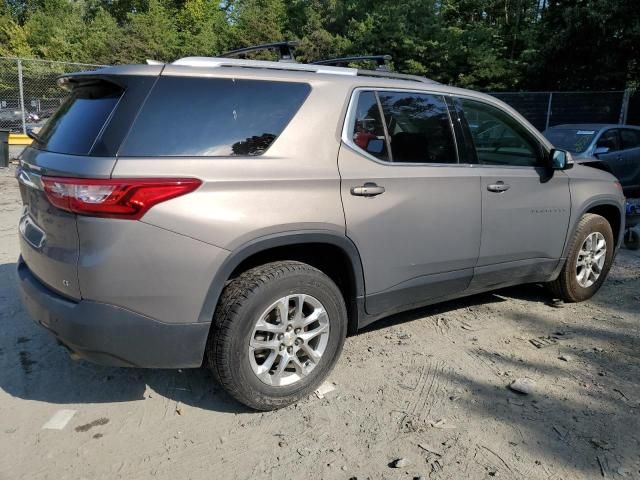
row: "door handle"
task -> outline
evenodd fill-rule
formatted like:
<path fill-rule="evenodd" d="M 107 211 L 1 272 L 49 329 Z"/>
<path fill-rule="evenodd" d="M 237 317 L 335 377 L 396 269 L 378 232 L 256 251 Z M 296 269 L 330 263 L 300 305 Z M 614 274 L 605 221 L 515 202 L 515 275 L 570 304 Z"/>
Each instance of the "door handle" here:
<path fill-rule="evenodd" d="M 350 189 L 351 194 L 355 196 L 373 197 L 381 194 L 385 192 L 385 188 L 383 186 L 379 186 L 375 183 L 371 182 L 367 182 L 362 186 L 357 186 Z"/>
<path fill-rule="evenodd" d="M 489 184 L 487 187 L 488 190 L 492 192 L 496 192 L 501 193 L 507 191 L 510 187 L 510 185 L 506 184 L 502 181 L 499 181 L 494 184 Z"/>

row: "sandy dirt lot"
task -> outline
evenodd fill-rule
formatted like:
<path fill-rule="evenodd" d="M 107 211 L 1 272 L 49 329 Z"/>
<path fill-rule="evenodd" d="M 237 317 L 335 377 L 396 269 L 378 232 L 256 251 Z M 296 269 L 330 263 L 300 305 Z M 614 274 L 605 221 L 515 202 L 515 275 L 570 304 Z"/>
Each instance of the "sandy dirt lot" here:
<path fill-rule="evenodd" d="M 257 413 L 245 409 L 222 392 L 206 370 L 164 371 L 107 368 L 72 361 L 52 337 L 29 319 L 18 301 L 14 273 L 18 250 L 16 226 L 21 206 L 12 170 L 0 169 L 0 479 L 279 479 L 409 479 L 417 477 L 440 479 L 555 479 L 640 478 L 640 253 L 621 250 L 603 290 L 590 302 L 555 308 L 543 287 L 532 285 L 477 296 L 391 317 L 347 339 L 343 355 L 329 380 L 336 388 L 321 399 L 315 396 L 277 412 Z M 534 393 L 521 396 L 506 387 L 519 376 L 535 380 Z M 392 461 L 406 458 L 405 467 L 392 468 Z M 545 346 L 538 348 L 530 341 L 542 338 Z"/>

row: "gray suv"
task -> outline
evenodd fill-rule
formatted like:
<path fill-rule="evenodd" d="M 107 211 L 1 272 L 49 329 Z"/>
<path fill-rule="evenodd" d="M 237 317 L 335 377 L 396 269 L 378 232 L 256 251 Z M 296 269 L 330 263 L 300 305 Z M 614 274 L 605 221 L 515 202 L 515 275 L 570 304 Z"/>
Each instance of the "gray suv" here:
<path fill-rule="evenodd" d="M 569 153 L 556 149 L 514 110 L 492 97 L 412 76 L 331 66 L 198 57 L 163 65 L 119 66 L 64 76 L 59 82 L 71 95 L 22 155 L 17 174 L 24 207 L 19 224 L 21 247 L 18 274 L 22 298 L 30 315 L 78 357 L 107 365 L 164 368 L 209 367 L 222 386 L 240 402 L 263 411 L 288 405 L 313 391 L 336 363 L 347 334 L 393 313 L 480 292 L 530 282 L 548 283 L 556 296 L 570 302 L 588 299 L 602 286 L 622 237 L 624 200 L 619 183 L 609 173 L 572 163 Z"/>

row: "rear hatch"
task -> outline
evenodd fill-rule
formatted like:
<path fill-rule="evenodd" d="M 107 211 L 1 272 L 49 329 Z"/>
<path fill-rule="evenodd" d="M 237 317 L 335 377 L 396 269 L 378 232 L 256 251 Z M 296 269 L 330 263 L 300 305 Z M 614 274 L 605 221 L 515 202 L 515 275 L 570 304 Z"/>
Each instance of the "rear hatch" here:
<path fill-rule="evenodd" d="M 86 178 L 109 178 L 116 162 L 117 150 L 142 102 L 161 70 L 161 66 L 140 66 L 141 71 L 128 67 L 116 67 L 94 72 L 71 75 L 62 81 L 71 94 L 38 134 L 32 145 L 22 153 L 17 174 L 23 205 L 19 226 L 22 257 L 31 272 L 48 287 L 71 299 L 81 299 L 77 270 L 79 243 L 76 215 L 53 206 L 45 193 L 44 182 L 47 178 L 63 177 Z M 119 68 L 124 72 L 113 72 Z"/>

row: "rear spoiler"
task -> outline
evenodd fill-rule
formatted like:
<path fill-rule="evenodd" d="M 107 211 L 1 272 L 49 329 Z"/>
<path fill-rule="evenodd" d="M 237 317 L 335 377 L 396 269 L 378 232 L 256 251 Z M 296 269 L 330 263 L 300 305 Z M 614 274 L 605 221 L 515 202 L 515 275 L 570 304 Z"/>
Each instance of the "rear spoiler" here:
<path fill-rule="evenodd" d="M 61 75 L 57 78 L 57 82 L 60 87 L 68 90 L 81 84 L 86 85 L 100 80 L 105 81 L 109 81 L 123 87 L 126 82 L 118 81 L 118 77 L 129 76 L 159 76 L 164 68 L 165 64 L 161 63 L 154 63 L 156 64 L 122 65 L 107 67 L 91 71 L 74 72 Z"/>

